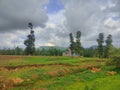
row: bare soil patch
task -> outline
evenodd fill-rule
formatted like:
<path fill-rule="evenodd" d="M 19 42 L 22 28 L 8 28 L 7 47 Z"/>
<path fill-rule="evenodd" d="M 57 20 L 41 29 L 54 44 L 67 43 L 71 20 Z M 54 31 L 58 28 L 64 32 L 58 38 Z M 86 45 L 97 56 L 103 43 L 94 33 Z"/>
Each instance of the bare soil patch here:
<path fill-rule="evenodd" d="M 116 75 L 118 73 L 115 71 L 108 71 L 107 74 L 112 75 Z"/>
<path fill-rule="evenodd" d="M 9 55 L 0 55 L 0 60 L 11 60 L 23 58 L 25 56 L 21 56 Z"/>
<path fill-rule="evenodd" d="M 0 71 L 7 70 L 16 70 L 24 68 L 36 68 L 46 66 L 71 66 L 69 67 L 73 66 L 77 66 L 79 65 L 74 65 L 63 63 L 57 63 L 55 64 L 37 64 L 27 65 L 13 66 L 5 66 L 0 68 Z"/>

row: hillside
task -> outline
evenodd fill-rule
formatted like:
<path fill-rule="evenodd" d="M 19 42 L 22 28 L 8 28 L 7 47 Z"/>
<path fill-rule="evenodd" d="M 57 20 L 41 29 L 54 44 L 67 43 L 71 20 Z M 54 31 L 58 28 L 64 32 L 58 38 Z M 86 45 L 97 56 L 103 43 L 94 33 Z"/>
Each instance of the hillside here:
<path fill-rule="evenodd" d="M 66 50 L 68 48 L 66 47 L 54 46 L 40 46 L 39 49 L 41 50 L 42 49 L 46 49 L 47 50 L 51 48 L 54 48 L 62 50 Z"/>

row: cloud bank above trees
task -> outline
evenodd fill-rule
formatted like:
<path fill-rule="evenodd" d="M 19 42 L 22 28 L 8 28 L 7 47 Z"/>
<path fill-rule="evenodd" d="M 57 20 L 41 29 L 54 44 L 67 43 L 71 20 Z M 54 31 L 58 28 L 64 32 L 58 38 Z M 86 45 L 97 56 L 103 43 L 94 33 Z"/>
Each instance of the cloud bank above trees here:
<path fill-rule="evenodd" d="M 113 0 L 73 0 L 67 0 L 64 2 L 65 6 L 65 11 L 66 21 L 69 28 L 69 31 L 74 33 L 75 32 L 79 30 L 82 32 L 83 38 L 83 43 L 88 45 L 89 44 L 95 44 L 98 33 L 102 32 L 105 33 L 105 36 L 109 35 L 107 34 L 112 34 L 114 39 L 116 40 L 118 38 L 115 38 L 116 34 L 116 33 L 120 33 L 120 27 L 118 26 L 120 23 L 119 14 L 119 10 L 120 4 L 118 4 L 117 0 L 113 2 Z"/>
<path fill-rule="evenodd" d="M 13 1 L 5 0 L 1 0 L 0 3 L 0 38 L 2 38 L 0 41 L 4 42 L 3 43 L 0 47 L 4 47 L 4 46 L 8 47 L 12 47 L 14 42 L 15 46 L 16 45 L 23 47 L 23 41 L 25 40 L 26 36 L 29 32 L 27 26 L 28 22 L 32 22 L 34 26 L 36 38 L 36 45 L 37 47 L 45 45 L 49 45 L 68 46 L 69 44 L 69 34 L 71 31 L 74 35 L 76 31 L 80 30 L 82 34 L 81 41 L 82 41 L 82 45 L 86 47 L 97 44 L 96 40 L 98 36 L 98 34 L 102 32 L 105 33 L 105 36 L 109 35 L 107 34 L 112 34 L 114 43 L 114 45 L 119 46 L 120 44 L 119 40 L 120 36 L 120 1 L 118 0 L 67 0 L 52 0 L 53 3 L 53 1 L 59 3 L 59 7 L 58 8 L 56 4 L 55 13 L 53 13 L 54 9 L 51 4 L 52 9 L 50 9 L 50 4 L 48 10 L 47 4 L 49 4 L 51 0 L 12 0 Z M 6 40 L 10 37 L 11 37 L 8 42 Z M 4 34 L 6 35 L 4 37 L 3 33 Z M 9 37 L 6 36 L 8 35 Z"/>

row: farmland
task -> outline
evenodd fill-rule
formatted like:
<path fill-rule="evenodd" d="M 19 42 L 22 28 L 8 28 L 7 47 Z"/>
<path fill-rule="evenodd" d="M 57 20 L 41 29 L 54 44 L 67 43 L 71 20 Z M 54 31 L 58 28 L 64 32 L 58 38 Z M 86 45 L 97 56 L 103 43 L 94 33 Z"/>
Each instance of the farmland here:
<path fill-rule="evenodd" d="M 106 62 L 110 60 L 108 59 L 89 58 L 77 57 L 70 57 L 50 56 L 52 57 L 46 56 L 0 56 L 0 90 L 119 90 L 120 88 L 120 74 L 119 70 L 116 70 L 114 66 L 106 65 Z"/>

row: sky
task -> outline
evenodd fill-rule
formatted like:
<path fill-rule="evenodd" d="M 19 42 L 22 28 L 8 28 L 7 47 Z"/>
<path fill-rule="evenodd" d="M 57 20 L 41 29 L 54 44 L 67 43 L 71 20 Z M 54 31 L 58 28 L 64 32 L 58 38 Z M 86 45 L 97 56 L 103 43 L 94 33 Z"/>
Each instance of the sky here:
<path fill-rule="evenodd" d="M 13 48 L 17 46 L 22 47 L 20 48 L 25 48 L 25 46 L 23 43 L 27 38 L 26 36 L 30 33 L 30 29 L 28 27 L 28 22 L 32 22 L 35 33 L 36 40 L 35 43 L 35 47 L 37 48 L 41 46 L 57 46 L 68 47 L 70 43 L 69 37 L 69 33 L 73 33 L 74 38 L 77 31 L 81 31 L 82 35 L 81 36 L 81 42 L 83 47 L 89 47 L 93 45 L 97 45 L 96 39 L 98 38 L 98 34 L 100 33 L 104 33 L 105 39 L 107 38 L 108 34 L 111 34 L 112 36 L 113 41 L 113 45 L 117 47 L 120 47 L 120 0 L 0 0 L 0 48 Z"/>

